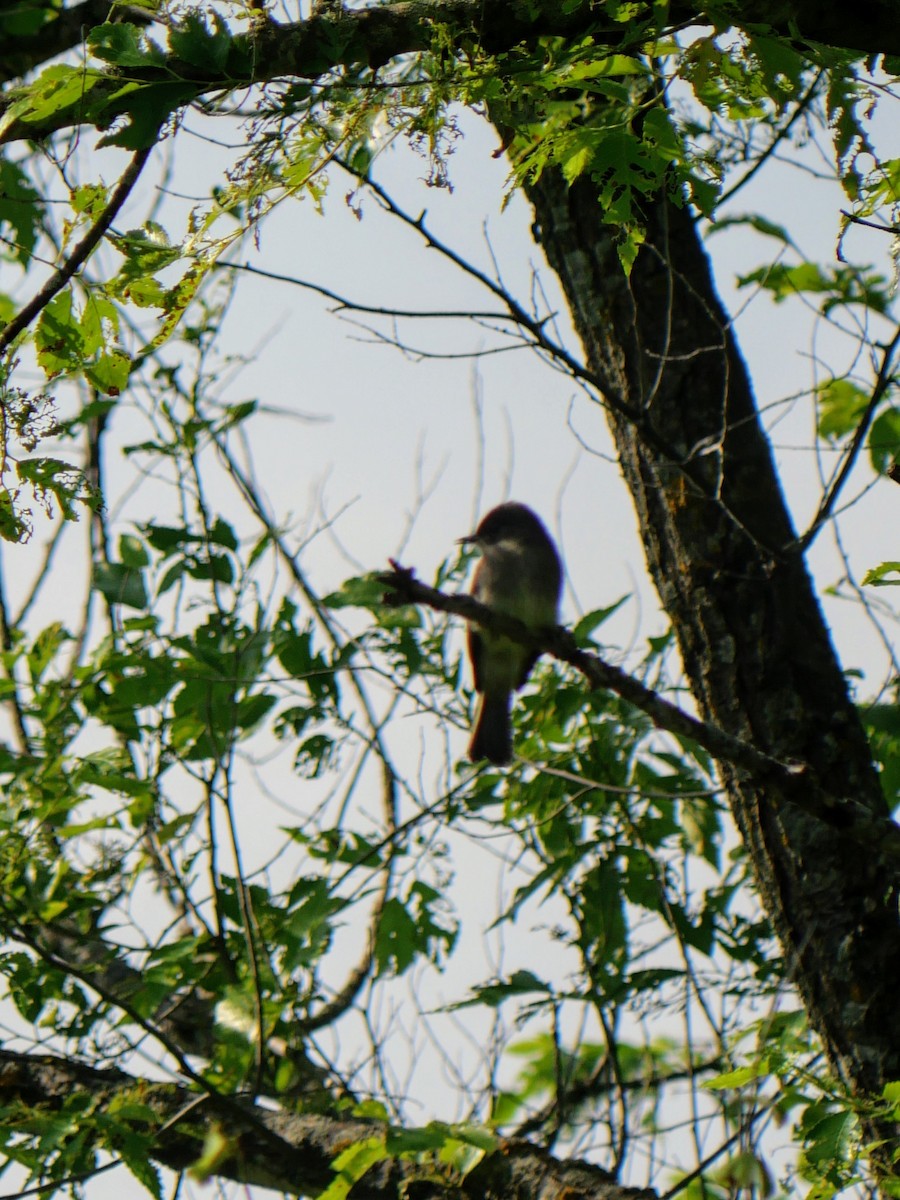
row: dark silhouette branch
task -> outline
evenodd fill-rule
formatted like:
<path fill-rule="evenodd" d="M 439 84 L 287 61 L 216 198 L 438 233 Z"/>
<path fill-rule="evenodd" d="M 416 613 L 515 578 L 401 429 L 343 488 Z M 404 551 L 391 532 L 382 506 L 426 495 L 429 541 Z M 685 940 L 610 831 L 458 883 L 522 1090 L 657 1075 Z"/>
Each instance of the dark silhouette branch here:
<path fill-rule="evenodd" d="M 403 55 L 429 49 L 434 43 L 436 25 L 449 26 L 459 41 L 470 36 L 489 52 L 501 53 L 544 36 L 592 36 L 600 46 L 638 45 L 652 37 L 696 24 L 767 30 L 792 39 L 795 44 L 823 43 L 861 54 L 900 54 L 900 27 L 892 0 L 866 0 L 849 11 L 838 3 L 820 4 L 813 0 L 790 0 L 780 5 L 771 0 L 753 0 L 719 14 L 694 0 L 677 0 L 669 7 L 667 24 L 660 28 L 651 7 L 627 25 L 602 18 L 593 4 L 566 9 L 555 2 L 536 7 L 511 0 L 401 0 L 383 5 L 342 10 L 339 17 L 321 12 L 307 20 L 281 24 L 261 18 L 249 34 L 236 36 L 233 50 L 220 70 L 198 67 L 171 54 L 161 65 L 129 68 L 128 80 L 144 84 L 183 85 L 185 94 L 179 103 L 190 103 L 208 95 L 287 78 L 319 79 L 340 68 L 377 68 Z M 0 79 L 10 79 L 81 43 L 91 28 L 107 18 L 91 0 L 66 11 L 56 32 L 48 22 L 45 53 L 37 39 L 24 40 L 17 59 L 15 50 L 0 56 Z M 42 138 L 59 129 L 91 123 L 80 101 L 35 120 L 11 119 L 0 134 L 0 142 Z M 134 96 L 113 98 L 121 88 L 122 78 L 113 69 L 91 88 L 91 107 L 107 121 L 136 102 Z M 0 116 L 25 93 L 13 88 L 0 102 Z"/>
<path fill-rule="evenodd" d="M 838 499 L 854 467 L 865 442 L 866 436 L 874 420 L 877 408 L 889 389 L 896 381 L 894 370 L 894 357 L 900 341 L 900 327 L 884 349 L 875 385 L 868 402 L 858 422 L 843 464 L 829 487 L 809 528 L 799 540 L 798 546 L 805 553 L 833 512 Z"/>
<path fill-rule="evenodd" d="M 578 646 L 572 634 L 562 627 L 536 631 L 516 619 L 494 611 L 468 595 L 448 595 L 420 582 L 411 570 L 391 561 L 393 570 L 378 577 L 387 589 L 386 604 L 418 603 L 473 621 L 514 641 L 533 648 L 577 669 L 594 688 L 611 690 L 646 713 L 657 727 L 696 742 L 718 759 L 729 762 L 752 774 L 774 775 L 784 782 L 805 773 L 804 764 L 784 764 L 757 750 L 749 744 L 689 714 L 622 670 Z"/>
<path fill-rule="evenodd" d="M 616 666 L 579 646 L 570 632 L 561 627 L 536 631 L 512 617 L 496 612 L 467 595 L 448 595 L 418 581 L 413 571 L 391 561 L 392 570 L 378 577 L 386 589 L 385 603 L 396 605 L 406 603 L 420 604 L 470 620 L 577 669 L 593 688 L 611 690 L 645 713 L 657 727 L 675 735 L 693 740 L 720 762 L 738 770 L 754 782 L 777 784 L 791 803 L 855 839 L 878 845 L 880 851 L 900 860 L 900 829 L 886 813 L 877 815 L 848 796 L 837 796 L 829 791 L 825 782 L 816 779 L 808 764 L 801 762 L 782 762 L 715 725 L 691 715 Z"/>

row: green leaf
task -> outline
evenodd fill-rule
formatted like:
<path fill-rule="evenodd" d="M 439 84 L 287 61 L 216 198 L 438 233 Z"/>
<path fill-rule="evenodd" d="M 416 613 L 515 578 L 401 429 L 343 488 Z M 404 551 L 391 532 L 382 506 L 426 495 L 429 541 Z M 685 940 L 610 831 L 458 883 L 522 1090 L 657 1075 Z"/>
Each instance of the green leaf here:
<path fill-rule="evenodd" d="M 126 114 L 127 122 L 98 140 L 97 147 L 118 146 L 131 150 L 142 149 L 155 144 L 161 127 L 172 114 L 196 97 L 199 88 L 195 84 L 180 82 L 166 82 L 147 85 L 127 84 L 109 96 L 102 106 L 96 106 L 92 115 L 97 122 L 116 115 Z M 154 348 L 166 340 L 171 332 L 170 328 L 151 343 Z M 196 291 L 196 286 L 191 293 L 191 299 Z M 180 310 L 176 320 L 182 316 Z"/>
<path fill-rule="evenodd" d="M 770 1072 L 761 1064 L 743 1067 L 718 1075 L 711 1079 L 704 1081 L 703 1086 L 706 1090 L 717 1091 L 732 1090 L 740 1088 L 767 1076 Z"/>
<path fill-rule="evenodd" d="M 588 167 L 592 160 L 592 153 L 589 145 L 575 145 L 570 152 L 561 158 L 560 165 L 563 176 L 568 184 L 572 184 Z"/>
<path fill-rule="evenodd" d="M 102 751 L 83 759 L 79 769 L 79 781 L 99 787 L 105 790 L 136 798 L 152 793 L 153 787 L 148 781 L 125 773 L 114 763 L 110 763 L 108 754 Z M 65 831 L 71 834 L 71 825 Z"/>
<path fill-rule="evenodd" d="M 854 216 L 871 216 L 884 206 L 894 206 L 900 196 L 900 158 L 878 160 L 873 170 L 863 179 L 858 203 L 854 205 Z"/>
<path fill-rule="evenodd" d="M 818 414 L 818 432 L 820 437 L 833 440 L 841 438 L 854 431 L 870 400 L 870 395 L 848 378 L 828 380 L 817 388 Z"/>
<path fill-rule="evenodd" d="M 84 337 L 78 320 L 73 311 L 72 294 L 68 289 L 56 295 L 44 308 L 35 331 L 35 343 L 38 361 L 49 379 L 64 373 L 74 373 L 80 369 L 84 350 Z"/>
<path fill-rule="evenodd" d="M 327 607 L 337 609 L 345 607 L 361 607 L 369 609 L 378 609 L 384 601 L 385 585 L 375 573 L 364 576 L 353 578 L 345 581 L 337 592 L 332 593 L 325 597 L 323 602 Z"/>
<path fill-rule="evenodd" d="M 175 527 L 162 525 L 151 522 L 141 527 L 147 538 L 152 548 L 166 555 L 183 545 L 195 542 L 199 540 L 184 527 Z"/>
<path fill-rule="evenodd" d="M 119 314 L 114 304 L 98 289 L 93 289 L 86 298 L 80 321 L 85 355 L 94 355 L 99 351 L 107 348 L 111 337 L 115 337 L 119 330 Z"/>
<path fill-rule="evenodd" d="M 174 55 L 195 67 L 217 73 L 224 71 L 233 41 L 226 24 L 217 13 L 212 13 L 213 29 L 209 28 L 202 14 L 196 10 L 190 10 L 169 33 L 169 46 Z"/>
<path fill-rule="evenodd" d="M 146 278 L 178 261 L 181 256 L 181 247 L 171 245 L 167 232 L 157 222 L 149 221 L 141 228 L 132 230 L 122 236 L 111 236 L 110 240 L 126 260 L 115 280 L 110 285 L 116 294 L 127 293 L 127 289 L 137 281 Z"/>
<path fill-rule="evenodd" d="M 809 1121 L 805 1118 L 803 1122 L 805 1147 L 804 1152 L 805 1158 L 812 1164 L 824 1165 L 833 1162 L 845 1162 L 850 1158 L 858 1126 L 858 1118 L 850 1108 L 833 1112 L 821 1119 Z"/>
<path fill-rule="evenodd" d="M 52 121 L 60 113 L 74 106 L 84 106 L 92 91 L 105 77 L 99 72 L 64 64 L 58 64 L 48 68 L 32 83 L 20 98 L 9 105 L 0 121 L 0 134 L 16 121 L 38 126 L 45 121 Z"/>
<path fill-rule="evenodd" d="M 728 1186 L 730 1194 L 741 1194 L 758 1195 L 764 1200 L 769 1200 L 775 1190 L 774 1181 L 768 1168 L 760 1156 L 751 1151 L 744 1151 L 730 1156 L 715 1172 L 714 1177 L 716 1181 Z"/>
<path fill-rule="evenodd" d="M 406 903 L 395 897 L 388 900 L 384 907 L 376 938 L 375 956 L 379 974 L 402 974 L 418 956 L 424 955 L 437 964 L 454 944 L 456 933 L 439 910 L 443 903 L 440 893 L 421 881 L 415 881 L 410 888 Z"/>
<path fill-rule="evenodd" d="M 149 565 L 150 558 L 145 545 L 141 539 L 131 534 L 121 534 L 119 541 L 119 554 L 122 564 L 129 568 L 138 569 Z"/>
<path fill-rule="evenodd" d="M 892 464 L 900 455 L 900 408 L 889 408 L 875 419 L 869 432 L 868 445 L 870 460 L 875 471 L 880 474 L 885 473 Z"/>
<path fill-rule="evenodd" d="M 234 579 L 234 568 L 231 558 L 225 555 L 210 554 L 208 557 L 191 562 L 186 567 L 188 574 L 197 579 L 206 579 L 228 584 L 232 583 Z"/>
<path fill-rule="evenodd" d="M 791 266 L 781 263 L 770 265 L 738 278 L 738 287 L 759 286 L 771 292 L 776 302 L 780 302 L 799 293 L 806 292 L 830 292 L 832 288 L 826 276 L 819 266 L 810 262 L 804 262 L 798 265 Z"/>
<path fill-rule="evenodd" d="M 276 697 L 265 693 L 257 692 L 252 695 L 243 697 L 238 703 L 234 721 L 236 727 L 246 734 L 259 725 L 272 709 L 276 703 Z"/>
<path fill-rule="evenodd" d="M 0 536 L 4 541 L 17 542 L 28 541 L 31 535 L 31 523 L 27 515 L 19 512 L 16 503 L 17 493 L 10 492 L 10 488 L 0 485 Z"/>
<path fill-rule="evenodd" d="M 187 309 L 195 298 L 210 268 L 214 265 L 213 260 L 205 261 L 195 260 L 176 285 L 166 291 L 164 298 L 165 315 L 158 332 L 147 349 L 155 350 L 164 344 L 172 335 L 182 319 Z"/>
<path fill-rule="evenodd" d="M 900 575 L 900 561 L 886 561 L 867 571 L 861 581 L 863 586 L 895 586 L 900 584 L 900 578 L 896 579 L 888 578 L 892 575 Z"/>
<path fill-rule="evenodd" d="M 125 354 L 119 351 L 113 351 L 99 355 L 93 363 L 86 367 L 85 375 L 100 393 L 115 397 L 121 395 L 127 388 L 132 368 L 132 360 Z"/>
<path fill-rule="evenodd" d="M 419 1154 L 437 1151 L 442 1148 L 450 1136 L 447 1126 L 439 1122 L 432 1122 L 428 1126 L 408 1129 L 392 1129 L 388 1131 L 385 1144 L 388 1153 L 393 1157 L 398 1157 L 402 1154 Z"/>
<path fill-rule="evenodd" d="M 499 1139 L 482 1127 L 471 1125 L 448 1125 L 439 1121 L 432 1121 L 426 1127 L 407 1129 L 389 1128 L 386 1137 L 386 1150 L 391 1157 L 428 1155 L 442 1163 L 447 1163 L 463 1174 L 472 1169 L 485 1153 L 496 1150 Z"/>
<path fill-rule="evenodd" d="M 626 594 L 609 606 L 591 611 L 583 616 L 576 624 L 573 629 L 573 636 L 580 647 L 590 645 L 590 637 L 594 630 L 604 623 L 630 598 L 630 594 Z"/>
<path fill-rule="evenodd" d="M 33 38 L 44 25 L 55 18 L 57 12 L 53 7 L 33 6 L 11 6 L 0 10 L 0 34 L 4 39 Z"/>
<path fill-rule="evenodd" d="M 757 286 L 771 292 L 776 304 L 800 294 L 820 294 L 823 298 L 820 309 L 826 316 L 837 306 L 860 305 L 882 314 L 888 312 L 891 301 L 891 289 L 884 277 L 874 272 L 850 267 L 823 267 L 813 262 L 806 261 L 795 265 L 780 263 L 770 264 L 738 278 L 738 287 Z"/>
<path fill-rule="evenodd" d="M 595 962 L 614 977 L 625 950 L 627 933 L 622 887 L 623 881 L 615 861 L 608 858 L 600 861 L 584 878 L 581 899 L 585 915 L 585 937 L 590 939 Z"/>
<path fill-rule="evenodd" d="M 89 220 L 94 220 L 101 215 L 109 200 L 109 191 L 103 184 L 84 184 L 77 187 L 72 194 L 71 200 L 73 212 L 86 216 Z"/>
<path fill-rule="evenodd" d="M 48 456 L 20 460 L 16 465 L 16 473 L 21 480 L 30 484 L 36 497 L 49 512 L 52 508 L 50 497 L 56 499 L 64 520 L 77 520 L 78 514 L 74 502 L 81 502 L 94 509 L 101 501 L 88 485 L 83 472 L 64 461 Z"/>
<path fill-rule="evenodd" d="M 873 756 L 880 769 L 880 780 L 887 804 L 892 811 L 900 804 L 900 704 L 896 703 L 879 703 L 862 706 L 859 711 L 871 745 Z M 899 563 L 896 570 L 900 571 Z"/>
<path fill-rule="evenodd" d="M 625 275 L 629 277 L 641 247 L 646 239 L 643 229 L 633 223 L 621 226 L 616 244 L 617 255 Z"/>
<path fill-rule="evenodd" d="M 792 246 L 793 242 L 787 229 L 762 215 L 752 213 L 732 216 L 717 217 L 715 223 L 711 225 L 706 235 L 709 238 L 734 226 L 746 226 L 765 236 L 770 237 L 788 246 Z"/>
<path fill-rule="evenodd" d="M 91 29 L 87 36 L 87 48 L 97 58 L 119 67 L 164 66 L 166 61 L 165 52 L 147 36 L 144 27 L 122 21 L 102 24 Z"/>
<path fill-rule="evenodd" d="M 239 545 L 238 540 L 231 525 L 221 517 L 217 517 L 209 531 L 209 542 L 223 546 L 233 551 L 237 550 Z"/>
<path fill-rule="evenodd" d="M 114 563 L 97 562 L 94 567 L 93 578 L 93 587 L 103 595 L 110 604 L 122 604 L 138 609 L 146 609 L 149 604 L 142 573 L 123 563 Z"/>
<path fill-rule="evenodd" d="M 234 1140 L 224 1134 L 218 1125 L 212 1124 L 207 1128 L 202 1149 L 199 1156 L 189 1169 L 189 1174 L 202 1183 L 215 1174 L 221 1164 L 238 1152 L 238 1148 Z"/>
<path fill-rule="evenodd" d="M 163 1193 L 161 1177 L 151 1157 L 153 1142 L 152 1137 L 136 1136 L 117 1125 L 113 1142 L 116 1151 L 128 1169 L 138 1182 L 157 1200 L 162 1200 Z"/>
<path fill-rule="evenodd" d="M 2 251 L 24 267 L 28 265 L 36 245 L 41 225 L 41 213 L 40 198 L 29 177 L 21 167 L 7 158 L 0 158 L 0 233 L 3 237 Z"/>
<path fill-rule="evenodd" d="M 350 1190 L 373 1165 L 387 1157 L 388 1153 L 382 1136 L 375 1135 L 361 1140 L 348 1147 L 335 1158 L 331 1165 L 336 1173 L 336 1177 L 323 1192 L 319 1193 L 318 1200 L 345 1200 Z"/>
<path fill-rule="evenodd" d="M 496 1008 L 509 998 L 516 997 L 535 992 L 550 996 L 551 990 L 548 984 L 527 970 L 518 970 L 507 979 L 477 986 L 472 989 L 472 996 L 453 1007 L 465 1007 L 478 1004 Z"/>

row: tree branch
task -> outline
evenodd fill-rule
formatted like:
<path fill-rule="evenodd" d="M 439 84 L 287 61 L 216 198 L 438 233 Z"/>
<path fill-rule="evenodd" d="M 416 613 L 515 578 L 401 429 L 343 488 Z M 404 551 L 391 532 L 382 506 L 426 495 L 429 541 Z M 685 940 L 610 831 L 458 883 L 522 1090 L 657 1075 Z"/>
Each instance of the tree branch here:
<path fill-rule="evenodd" d="M 95 248 L 109 228 L 134 187 L 154 147 L 151 145 L 135 153 L 112 193 L 108 203 L 87 234 L 64 262 L 52 275 L 38 292 L 0 332 L 0 354 L 4 353 L 19 334 L 27 328 L 53 298 L 69 281 Z"/>
<path fill-rule="evenodd" d="M 42 64 L 81 43 L 87 30 L 106 21 L 110 13 L 109 0 L 85 0 L 69 8 L 57 9 L 52 3 L 27 5 L 30 11 L 43 7 L 48 18 L 35 33 L 27 35 L 4 33 L 4 40 L 0 55 L 0 83 L 21 77 Z M 151 18 L 147 12 L 141 13 L 137 7 L 127 10 L 128 20 L 148 22 Z M 117 6 L 120 14 L 124 6 Z"/>
<path fill-rule="evenodd" d="M 880 366 L 873 391 L 856 427 L 843 464 L 829 487 L 809 528 L 798 541 L 798 548 L 805 553 L 830 516 L 863 448 L 866 436 L 874 420 L 878 406 L 888 390 L 896 381 L 893 367 L 895 353 L 900 342 L 900 327 L 884 349 Z"/>
<path fill-rule="evenodd" d="M 677 736 L 691 738 L 718 759 L 729 762 L 753 775 L 777 776 L 782 782 L 805 773 L 804 764 L 784 764 L 759 751 L 751 745 L 685 712 L 619 668 L 580 648 L 571 633 L 563 628 L 535 631 L 517 619 L 495 611 L 468 595 L 448 595 L 418 581 L 412 571 L 390 560 L 393 570 L 379 577 L 388 590 L 385 601 L 389 604 L 422 603 L 434 609 L 462 617 L 576 668 L 594 688 L 611 690 L 646 713 L 656 726 Z"/>
<path fill-rule="evenodd" d="M 197 66 L 171 55 L 160 65 L 128 67 L 129 81 L 174 86 L 186 92 L 176 103 L 186 104 L 210 94 L 286 78 L 318 79 L 337 68 L 377 68 L 400 56 L 428 49 L 434 43 L 435 25 L 448 25 L 462 38 L 467 32 L 490 52 L 501 52 L 543 36 L 594 36 L 599 46 L 612 46 L 695 24 L 767 29 L 798 42 L 824 43 L 861 53 L 900 54 L 900 27 L 892 0 L 863 0 L 850 10 L 834 1 L 823 5 L 814 0 L 745 0 L 737 15 L 732 5 L 720 14 L 697 0 L 676 0 L 670 5 L 666 27 L 659 28 L 652 9 L 625 26 L 616 21 L 599 19 L 596 5 L 573 6 L 571 12 L 552 2 L 537 9 L 512 0 L 399 0 L 374 7 L 342 10 L 338 17 L 322 12 L 304 21 L 280 24 L 270 20 L 258 21 L 249 34 L 235 36 L 232 50 L 220 70 Z M 106 121 L 140 101 L 140 91 L 112 98 L 122 91 L 122 77 L 112 69 L 94 82 L 88 97 L 32 120 L 9 119 L 0 133 L 0 142 L 40 138 L 63 128 L 91 123 L 91 112 L 101 112 Z M 47 25 L 45 56 L 36 38 L 28 39 L 18 61 L 15 54 L 0 57 L 0 79 L 9 78 L 81 43 L 90 27 L 105 19 L 93 0 L 88 0 Z M 25 93 L 13 88 L 0 102 L 0 116 Z"/>
<path fill-rule="evenodd" d="M 230 1148 L 216 1164 L 217 1177 L 297 1195 L 318 1195 L 334 1178 L 333 1161 L 345 1148 L 364 1139 L 384 1139 L 390 1130 L 386 1123 L 312 1113 L 288 1113 L 235 1098 L 226 1112 L 181 1085 L 140 1080 L 117 1069 L 99 1070 L 71 1059 L 16 1053 L 0 1048 L 0 1092 L 6 1102 L 58 1111 L 75 1091 L 91 1096 L 103 1108 L 130 1095 L 154 1113 L 160 1125 L 152 1133 L 148 1153 L 158 1162 L 177 1171 L 189 1169 L 197 1162 L 206 1132 L 214 1125 Z M 400 1195 L 422 1200 L 474 1200 L 489 1193 L 507 1200 L 533 1200 L 570 1193 L 586 1200 L 657 1200 L 651 1190 L 622 1187 L 602 1168 L 577 1160 L 562 1162 L 526 1142 L 498 1142 L 498 1146 L 460 1183 L 442 1182 L 415 1162 L 386 1156 L 353 1186 L 354 1200 L 396 1200 Z"/>
<path fill-rule="evenodd" d="M 719 727 L 685 712 L 626 672 L 578 646 L 572 633 L 561 627 L 535 631 L 516 619 L 497 612 L 467 595 L 448 595 L 417 581 L 413 571 L 391 561 L 392 570 L 378 577 L 387 589 L 385 600 L 387 604 L 422 603 L 436 610 L 456 615 L 576 668 L 593 688 L 611 690 L 646 714 L 657 728 L 694 741 L 720 762 L 737 769 L 758 784 L 771 783 L 781 788 L 789 801 L 806 812 L 858 840 L 877 844 L 880 851 L 900 860 L 900 829 L 885 812 L 877 815 L 848 796 L 838 796 L 828 790 L 826 781 L 817 780 L 806 762 L 782 762 Z"/>

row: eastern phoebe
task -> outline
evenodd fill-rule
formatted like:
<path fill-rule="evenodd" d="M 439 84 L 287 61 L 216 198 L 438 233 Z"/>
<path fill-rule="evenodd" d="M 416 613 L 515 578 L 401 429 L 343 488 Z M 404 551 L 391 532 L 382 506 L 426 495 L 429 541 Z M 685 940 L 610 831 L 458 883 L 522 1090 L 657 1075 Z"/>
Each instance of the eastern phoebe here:
<path fill-rule="evenodd" d="M 529 507 L 510 501 L 494 508 L 484 517 L 473 535 L 460 539 L 461 543 L 477 545 L 482 555 L 473 577 L 472 595 L 482 603 L 537 629 L 556 625 L 562 582 L 562 566 L 555 545 L 540 519 Z M 470 623 L 466 634 L 476 689 L 481 695 L 467 755 L 472 762 L 486 759 L 497 766 L 510 762 L 513 753 L 510 714 L 512 692 L 524 684 L 538 655 L 517 643 Z"/>

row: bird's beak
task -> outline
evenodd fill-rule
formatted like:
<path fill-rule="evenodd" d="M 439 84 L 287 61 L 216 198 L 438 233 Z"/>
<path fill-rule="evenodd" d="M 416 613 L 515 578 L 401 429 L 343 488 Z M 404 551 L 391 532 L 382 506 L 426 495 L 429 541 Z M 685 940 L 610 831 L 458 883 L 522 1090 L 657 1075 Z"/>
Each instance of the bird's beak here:
<path fill-rule="evenodd" d="M 461 545 L 466 545 L 477 544 L 479 540 L 476 534 L 471 534 L 456 540 L 456 544 Z"/>

